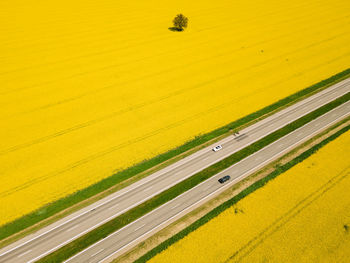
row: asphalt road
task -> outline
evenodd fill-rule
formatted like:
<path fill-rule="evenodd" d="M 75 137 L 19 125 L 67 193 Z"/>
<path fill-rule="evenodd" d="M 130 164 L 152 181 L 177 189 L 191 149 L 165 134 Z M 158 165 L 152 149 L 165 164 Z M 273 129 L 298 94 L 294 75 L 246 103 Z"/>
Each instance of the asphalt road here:
<path fill-rule="evenodd" d="M 202 183 L 144 216 L 109 236 L 73 257 L 66 261 L 70 263 L 79 262 L 108 262 L 121 250 L 136 244 L 138 240 L 151 232 L 156 232 L 163 228 L 176 218 L 177 215 L 190 212 L 197 204 L 214 196 L 223 190 L 234 184 L 255 171 L 284 154 L 321 131 L 343 118 L 350 115 L 350 100 L 347 103 L 326 114 L 291 133 L 264 148 Z M 223 184 L 219 184 L 218 179 L 226 175 L 230 175 L 231 179 Z"/>
<path fill-rule="evenodd" d="M 211 150 L 214 145 L 201 150 L 115 193 L 59 221 L 0 250 L 0 262 L 33 262 L 75 239 L 93 229 L 141 203 L 216 162 L 249 145 L 270 133 L 278 129 L 323 105 L 350 91 L 350 78 L 337 84 L 263 120 L 241 131 L 239 136 L 230 136 L 215 144 L 221 144 L 224 148 L 216 153 Z M 89 259 L 104 257 L 112 251 L 118 250 L 118 247 L 114 246 L 97 253 L 94 258 L 88 255 Z M 135 239 L 139 232 L 135 230 L 134 234 L 128 234 L 120 240 L 120 244 Z M 307 135 L 298 135 L 299 140 L 302 141 Z M 147 222 L 145 220 L 145 226 L 140 227 L 140 231 L 146 229 Z M 178 209 L 172 209 L 174 213 L 184 206 L 180 205 Z M 206 190 L 209 190 L 219 186 L 213 185 Z M 193 203 L 190 199 L 184 203 Z M 324 124 L 321 123 L 319 127 L 321 130 Z M 85 260 L 75 262 L 90 262 Z M 165 215 L 159 219 L 168 217 Z M 117 234 L 118 237 L 123 235 Z"/>

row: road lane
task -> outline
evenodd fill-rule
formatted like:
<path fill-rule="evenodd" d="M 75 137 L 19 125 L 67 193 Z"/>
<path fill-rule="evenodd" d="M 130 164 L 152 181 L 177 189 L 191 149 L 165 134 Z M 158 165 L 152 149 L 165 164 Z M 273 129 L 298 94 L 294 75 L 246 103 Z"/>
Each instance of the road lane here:
<path fill-rule="evenodd" d="M 275 114 L 241 131 L 238 137 L 230 136 L 217 143 L 222 145 L 223 149 L 214 153 L 211 149 L 214 145 L 205 148 L 117 192 L 59 221 L 0 250 L 0 262 L 25 262 L 42 257 L 117 216 L 145 201 L 205 168 L 217 162 L 247 146 L 278 129 L 323 105 L 350 91 L 350 79 L 347 79 Z"/>
<path fill-rule="evenodd" d="M 338 121 L 350 115 L 350 100 L 348 102 L 327 113 L 267 146 L 214 176 L 172 200 L 105 238 L 91 246 L 75 256 L 66 261 L 67 263 L 84 262 L 94 263 L 95 262 L 108 262 L 122 250 L 128 246 L 132 247 L 144 236 L 152 232 L 156 232 L 163 228 L 176 218 L 176 216 L 184 212 L 188 213 L 197 204 L 216 195 L 244 178 L 255 171 L 289 151 Z M 224 184 L 219 184 L 218 179 L 226 175 L 231 175 L 231 180 Z M 302 131 L 305 136 L 302 138 L 295 136 Z M 97 249 L 100 253 L 94 253 Z M 259 157 L 259 161 L 255 160 Z"/>

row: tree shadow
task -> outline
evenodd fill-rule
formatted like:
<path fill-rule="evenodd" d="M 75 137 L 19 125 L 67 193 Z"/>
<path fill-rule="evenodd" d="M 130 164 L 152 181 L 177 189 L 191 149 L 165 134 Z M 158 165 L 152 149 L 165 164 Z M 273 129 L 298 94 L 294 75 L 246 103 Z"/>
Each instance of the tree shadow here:
<path fill-rule="evenodd" d="M 184 30 L 182 28 L 174 27 L 170 27 L 168 28 L 170 31 L 177 32 L 181 32 Z"/>

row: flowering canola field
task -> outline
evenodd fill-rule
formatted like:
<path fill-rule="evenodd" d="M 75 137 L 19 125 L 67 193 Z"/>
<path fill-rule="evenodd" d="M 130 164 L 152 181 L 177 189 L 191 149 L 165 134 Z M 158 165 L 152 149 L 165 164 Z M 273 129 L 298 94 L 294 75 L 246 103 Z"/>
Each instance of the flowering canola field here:
<path fill-rule="evenodd" d="M 178 146 L 199 134 L 205 133 L 253 112 L 286 96 L 348 68 L 350 59 L 350 5 L 348 0 L 334 0 L 286 1 L 282 0 L 219 1 L 119 0 L 35 1 L 3 0 L 0 4 L 0 190 L 0 226 L 44 205 L 95 183 L 119 170 Z M 183 32 L 170 32 L 171 22 L 177 13 L 182 13 L 189 18 L 189 28 Z"/>
<path fill-rule="evenodd" d="M 174 262 L 294 262 L 348 262 L 350 255 L 350 164 L 348 156 L 350 149 L 350 132 L 347 132 L 321 149 L 316 153 L 256 191 L 246 197 L 233 206 L 164 251 L 148 262 L 152 263 L 168 262 L 169 257 Z"/>

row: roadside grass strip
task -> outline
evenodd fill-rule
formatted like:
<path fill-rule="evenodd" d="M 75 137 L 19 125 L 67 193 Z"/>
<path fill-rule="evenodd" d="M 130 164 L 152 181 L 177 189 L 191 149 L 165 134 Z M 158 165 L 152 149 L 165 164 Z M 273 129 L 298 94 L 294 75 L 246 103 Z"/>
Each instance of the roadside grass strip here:
<path fill-rule="evenodd" d="M 228 133 L 233 130 L 237 129 L 257 121 L 273 113 L 299 101 L 344 79 L 350 76 L 350 68 L 309 87 L 297 92 L 262 109 L 206 134 L 197 137 L 190 141 L 185 143 L 181 146 L 150 159 L 139 163 L 129 168 L 119 172 L 95 184 L 68 196 L 46 205 L 35 211 L 17 219 L 0 227 L 0 240 L 4 239 L 55 215 L 60 212 L 112 187 L 149 169 L 188 151 L 193 148 L 201 145 L 218 137 Z"/>
<path fill-rule="evenodd" d="M 187 191 L 221 171 L 229 167 L 250 155 L 300 127 L 342 104 L 350 100 L 350 92 L 327 104 L 297 120 L 274 132 L 266 136 L 260 140 L 237 152 L 217 163 L 207 168 L 163 192 L 134 208 L 117 217 L 66 245 L 39 260 L 38 262 L 61 262 L 71 257 L 89 246 L 106 237 L 119 229 L 144 215 L 163 204 L 171 200 L 181 194 Z"/>
<path fill-rule="evenodd" d="M 253 184 L 241 192 L 237 195 L 214 209 L 193 223 L 189 226 L 157 246 L 136 260 L 135 263 L 141 263 L 146 262 L 160 253 L 165 250 L 173 244 L 182 239 L 220 214 L 231 207 L 244 198 L 258 189 L 266 185 L 269 181 L 274 179 L 299 163 L 300 163 L 315 153 L 320 149 L 346 132 L 350 130 L 350 125 L 348 125 L 324 140 L 319 143 L 315 145 L 292 160 L 283 165 L 277 166 L 275 170 L 267 176 Z"/>

